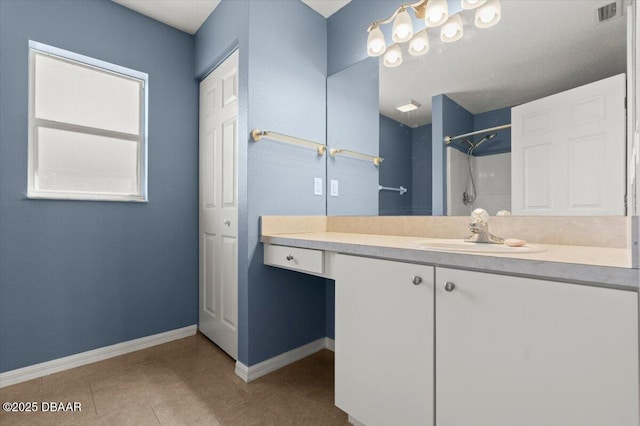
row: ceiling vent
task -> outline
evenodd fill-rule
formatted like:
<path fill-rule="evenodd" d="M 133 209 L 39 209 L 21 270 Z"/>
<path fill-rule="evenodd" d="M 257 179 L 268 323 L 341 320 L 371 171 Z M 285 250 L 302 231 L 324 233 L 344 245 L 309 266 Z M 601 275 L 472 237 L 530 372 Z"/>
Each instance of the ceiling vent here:
<path fill-rule="evenodd" d="M 620 1 L 614 1 L 600 7 L 595 10 L 596 16 L 596 22 L 604 22 L 620 16 L 622 15 L 622 6 Z"/>

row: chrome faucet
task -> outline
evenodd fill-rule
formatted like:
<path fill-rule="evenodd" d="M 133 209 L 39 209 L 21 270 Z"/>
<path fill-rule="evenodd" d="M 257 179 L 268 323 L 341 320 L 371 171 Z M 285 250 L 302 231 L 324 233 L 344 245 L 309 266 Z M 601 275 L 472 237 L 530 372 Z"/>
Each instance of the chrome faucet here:
<path fill-rule="evenodd" d="M 488 229 L 488 220 L 489 216 L 485 209 L 475 209 L 471 215 L 471 222 L 469 225 L 469 229 L 472 235 L 464 240 L 467 242 L 482 243 L 493 243 L 500 244 L 504 243 L 504 239 L 495 236 L 490 233 Z"/>

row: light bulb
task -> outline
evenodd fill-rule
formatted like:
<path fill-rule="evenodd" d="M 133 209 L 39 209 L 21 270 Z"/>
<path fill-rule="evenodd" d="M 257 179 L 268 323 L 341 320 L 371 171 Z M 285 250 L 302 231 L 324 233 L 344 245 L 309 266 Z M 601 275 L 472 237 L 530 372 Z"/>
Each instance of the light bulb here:
<path fill-rule="evenodd" d="M 426 7 L 425 14 L 425 25 L 428 27 L 436 27 L 444 23 L 448 18 L 448 5 L 447 0 L 429 0 Z"/>
<path fill-rule="evenodd" d="M 455 15 L 450 17 L 448 21 L 441 27 L 441 40 L 444 42 L 454 42 L 458 40 L 462 37 L 463 33 L 463 27 L 462 20 L 460 15 Z"/>
<path fill-rule="evenodd" d="M 489 0 L 477 9 L 476 10 L 475 21 L 475 25 L 479 28 L 487 28 L 492 26 L 496 24 L 500 21 L 501 15 L 501 6 L 499 0 Z"/>
<path fill-rule="evenodd" d="M 385 41 L 384 36 L 381 30 L 377 26 L 372 29 L 369 33 L 367 44 L 367 51 L 368 55 L 374 57 L 382 55 L 386 49 L 386 45 Z"/>
<path fill-rule="evenodd" d="M 410 40 L 413 35 L 413 27 L 410 15 L 408 13 L 406 10 L 402 10 L 396 17 L 394 21 L 392 32 L 392 37 L 395 42 L 405 42 Z"/>
<path fill-rule="evenodd" d="M 429 49 L 429 43 L 428 39 L 427 30 L 423 29 L 414 35 L 409 44 L 409 53 L 414 56 L 422 55 L 427 53 Z"/>
<path fill-rule="evenodd" d="M 395 45 L 390 46 L 385 53 L 384 56 L 383 62 L 386 67 L 395 67 L 399 66 L 402 62 L 402 54 L 400 46 L 397 44 L 393 44 Z"/>
<path fill-rule="evenodd" d="M 480 6 L 486 2 L 486 0 L 461 0 L 461 7 L 466 10 L 470 9 L 474 9 Z"/>

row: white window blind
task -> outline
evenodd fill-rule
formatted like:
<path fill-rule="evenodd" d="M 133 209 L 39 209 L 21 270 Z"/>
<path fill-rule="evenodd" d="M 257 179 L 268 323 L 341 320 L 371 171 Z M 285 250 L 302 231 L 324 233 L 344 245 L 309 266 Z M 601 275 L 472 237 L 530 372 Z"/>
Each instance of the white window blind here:
<path fill-rule="evenodd" d="M 146 105 L 147 75 L 139 72 L 34 42 L 30 42 L 29 171 L 28 197 L 35 198 L 75 199 L 125 201 L 146 201 Z"/>

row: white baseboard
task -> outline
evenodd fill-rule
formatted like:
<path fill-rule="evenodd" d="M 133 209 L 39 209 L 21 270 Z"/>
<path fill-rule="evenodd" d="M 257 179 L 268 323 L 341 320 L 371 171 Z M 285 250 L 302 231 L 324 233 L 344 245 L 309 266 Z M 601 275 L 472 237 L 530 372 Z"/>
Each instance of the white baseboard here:
<path fill-rule="evenodd" d="M 350 415 L 348 415 L 348 421 L 351 425 L 356 426 L 365 426 L 364 424 L 360 422 L 356 419 Z"/>
<path fill-rule="evenodd" d="M 73 368 L 110 358 L 168 342 L 190 336 L 195 334 L 197 330 L 197 325 L 192 325 L 186 327 L 169 331 L 96 349 L 49 361 L 5 372 L 0 374 L 0 388 L 48 375 Z"/>
<path fill-rule="evenodd" d="M 235 373 L 246 382 L 250 382 L 279 369 L 285 366 L 293 363 L 324 349 L 334 350 L 335 343 L 333 339 L 325 337 L 312 342 L 289 351 L 251 366 L 247 366 L 238 361 L 236 363 Z"/>
<path fill-rule="evenodd" d="M 335 352 L 335 340 L 328 337 L 325 337 L 325 349 L 327 349 L 333 352 Z"/>

